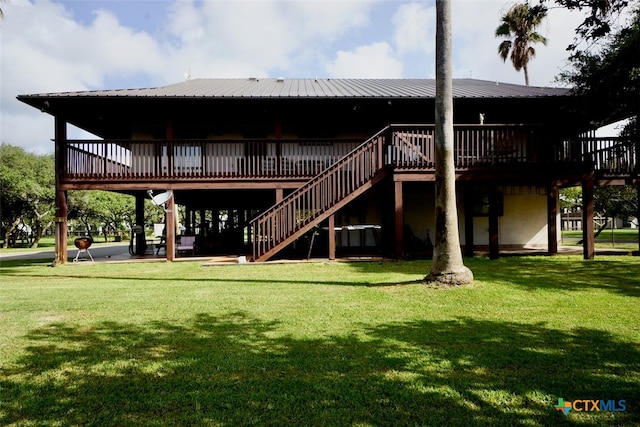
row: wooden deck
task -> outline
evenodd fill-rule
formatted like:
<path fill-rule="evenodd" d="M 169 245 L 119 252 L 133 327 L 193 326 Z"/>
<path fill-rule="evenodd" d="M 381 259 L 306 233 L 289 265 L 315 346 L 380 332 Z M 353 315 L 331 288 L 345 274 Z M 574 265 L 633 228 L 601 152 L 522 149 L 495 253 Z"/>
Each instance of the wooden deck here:
<path fill-rule="evenodd" d="M 107 184 L 109 188 L 140 189 L 156 184 L 179 183 L 186 188 L 215 188 L 220 185 L 250 188 L 268 187 L 271 182 L 290 182 L 290 188 L 295 188 L 327 169 L 359 146 L 363 140 L 353 139 L 234 139 L 213 140 L 69 140 L 62 143 L 64 152 L 61 183 L 64 188 L 87 188 Z M 512 125 L 457 125 L 455 129 L 454 156 L 457 173 L 467 175 L 504 172 L 509 170 L 545 173 L 550 169 L 568 170 L 572 168 L 593 169 L 600 179 L 623 179 L 636 176 L 638 147 L 625 139 L 588 137 L 569 139 L 555 138 L 540 127 Z M 434 171 L 434 125 L 394 125 L 380 132 L 382 164 L 398 173 L 428 173 Z"/>

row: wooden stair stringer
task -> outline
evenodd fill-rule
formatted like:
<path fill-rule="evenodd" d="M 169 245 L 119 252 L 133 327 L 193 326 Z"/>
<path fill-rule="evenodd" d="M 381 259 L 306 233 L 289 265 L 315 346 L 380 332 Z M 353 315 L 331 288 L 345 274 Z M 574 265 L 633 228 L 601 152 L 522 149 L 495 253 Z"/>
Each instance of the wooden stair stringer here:
<path fill-rule="evenodd" d="M 254 260 L 254 262 L 262 262 L 266 261 L 297 239 L 306 233 L 343 207 L 374 186 L 388 175 L 388 171 L 383 167 L 367 182 L 359 187 L 351 193 L 315 217 L 295 232 L 291 234 L 261 256 Z"/>

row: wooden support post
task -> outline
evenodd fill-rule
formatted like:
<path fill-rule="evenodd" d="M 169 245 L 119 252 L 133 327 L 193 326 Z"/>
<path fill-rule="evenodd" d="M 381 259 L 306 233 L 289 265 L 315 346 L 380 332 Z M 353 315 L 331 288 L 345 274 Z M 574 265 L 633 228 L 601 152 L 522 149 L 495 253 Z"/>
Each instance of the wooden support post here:
<path fill-rule="evenodd" d="M 333 214 L 329 216 L 328 221 L 328 256 L 330 260 L 334 260 L 336 256 L 336 243 L 335 220 L 335 215 Z"/>
<path fill-rule="evenodd" d="M 174 261 L 175 257 L 176 225 L 177 224 L 176 219 L 176 207 L 174 198 L 174 194 L 173 190 L 169 190 L 171 196 L 166 204 L 166 251 L 167 261 Z"/>
<path fill-rule="evenodd" d="M 68 237 L 67 208 L 67 193 L 61 189 L 61 185 L 66 166 L 67 134 L 67 121 L 59 116 L 55 116 L 55 155 L 55 206 L 56 210 L 54 219 L 55 223 L 55 257 L 53 265 L 59 265 L 67 263 L 68 255 L 67 243 Z"/>
<path fill-rule="evenodd" d="M 56 193 L 56 205 L 55 228 L 55 259 L 53 265 L 58 265 L 65 264 L 68 259 L 68 250 L 67 245 L 68 235 L 67 212 L 67 195 L 66 191 L 58 190 Z"/>
<path fill-rule="evenodd" d="M 213 235 L 217 237 L 218 236 L 220 235 L 220 211 L 218 208 L 214 208 L 213 210 L 212 208 L 212 221 Z"/>
<path fill-rule="evenodd" d="M 200 236 L 205 236 L 206 234 L 206 229 L 207 225 L 206 220 L 206 211 L 203 207 L 199 210 L 200 220 L 200 226 L 199 224 L 200 232 Z"/>
<path fill-rule="evenodd" d="M 639 182 L 636 187 L 637 195 L 637 206 L 636 219 L 638 222 L 638 251 L 634 252 L 633 255 L 640 255 L 640 182 Z M 640 123 L 636 124 L 640 127 Z M 640 151 L 636 151 L 637 154 Z M 636 121 L 640 122 L 640 120 Z"/>
<path fill-rule="evenodd" d="M 276 188 L 275 191 L 275 203 L 278 203 L 282 201 L 284 197 L 284 190 L 281 188 Z"/>
<path fill-rule="evenodd" d="M 583 179 L 582 186 L 583 199 L 582 214 L 583 242 L 583 255 L 584 259 L 593 259 L 595 255 L 594 219 L 594 177 L 592 172 L 589 176 Z"/>
<path fill-rule="evenodd" d="M 464 211 L 465 233 L 465 256 L 473 257 L 474 253 L 474 195 L 473 188 L 469 185 L 464 188 Z"/>
<path fill-rule="evenodd" d="M 402 195 L 403 185 L 402 181 L 394 181 L 394 194 L 395 228 L 395 255 L 397 259 L 402 259 L 404 256 L 404 223 L 403 200 L 403 193 Z"/>
<path fill-rule="evenodd" d="M 238 212 L 238 227 L 241 231 L 240 236 L 240 242 L 238 242 L 242 248 L 243 253 L 245 250 L 247 242 L 248 243 L 245 239 L 245 236 L 244 229 L 247 225 L 246 214 L 246 210 L 244 209 L 239 209 Z"/>
<path fill-rule="evenodd" d="M 558 185 L 554 182 L 548 187 L 547 196 L 547 213 L 548 211 L 547 219 L 548 223 L 547 227 L 548 235 L 548 254 L 558 254 L 558 234 L 557 226 L 558 204 Z"/>
<path fill-rule="evenodd" d="M 189 206 L 185 206 L 184 215 L 186 224 L 183 224 L 185 228 L 185 234 L 187 235 L 191 235 L 193 234 L 192 223 L 192 211 Z"/>
<path fill-rule="evenodd" d="M 145 204 L 145 194 L 136 194 L 135 199 L 135 225 L 142 227 L 142 233 L 137 233 L 131 238 L 135 238 L 136 247 L 137 251 L 137 255 L 144 255 L 143 247 L 146 251 L 146 243 L 144 226 L 145 224 L 144 206 Z"/>
<path fill-rule="evenodd" d="M 499 259 L 499 222 L 498 199 L 498 190 L 496 185 L 490 185 L 489 190 L 489 215 L 488 219 L 489 225 L 489 259 Z"/>

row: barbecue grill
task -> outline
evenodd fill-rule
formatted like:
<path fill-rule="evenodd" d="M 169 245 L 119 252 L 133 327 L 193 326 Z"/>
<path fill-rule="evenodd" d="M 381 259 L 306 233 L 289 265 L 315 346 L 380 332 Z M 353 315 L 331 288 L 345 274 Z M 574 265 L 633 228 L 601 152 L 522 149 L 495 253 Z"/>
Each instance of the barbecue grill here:
<path fill-rule="evenodd" d="M 73 262 L 77 262 L 84 259 L 84 260 L 88 259 L 86 257 L 80 258 L 80 254 L 86 253 L 92 262 L 94 260 L 89 250 L 90 245 L 91 246 L 93 242 L 92 238 L 88 236 L 83 237 L 79 237 L 74 240 L 74 244 L 78 250 L 76 256 L 73 260 Z"/>

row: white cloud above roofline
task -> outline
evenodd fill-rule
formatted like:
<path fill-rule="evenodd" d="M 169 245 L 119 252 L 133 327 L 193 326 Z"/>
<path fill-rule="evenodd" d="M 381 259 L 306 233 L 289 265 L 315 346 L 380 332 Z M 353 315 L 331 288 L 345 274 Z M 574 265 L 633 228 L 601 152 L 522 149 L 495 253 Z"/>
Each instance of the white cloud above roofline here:
<path fill-rule="evenodd" d="M 192 77 L 321 77 L 433 78 L 434 28 L 435 14 L 432 1 L 355 0 L 351 1 L 216 1 L 166 0 L 161 5 L 136 1 L 126 8 L 127 2 L 92 1 L 12 0 L 1 5 L 6 17 L 0 25 L 1 68 L 0 79 L 0 141 L 41 150 L 53 134 L 53 121 L 49 117 L 50 129 L 44 124 L 48 117 L 16 100 L 17 94 L 134 87 L 152 87 L 181 81 L 188 70 Z M 506 6 L 503 0 L 453 0 L 454 76 L 522 84 L 523 75 L 515 72 L 510 64 L 503 64 L 496 53 L 499 40 L 492 35 Z M 553 85 L 567 55 L 564 49 L 572 41 L 573 33 L 582 16 L 562 10 L 552 10 L 541 32 L 549 38 L 549 46 L 538 48 L 538 56 L 530 63 L 532 85 Z"/>

